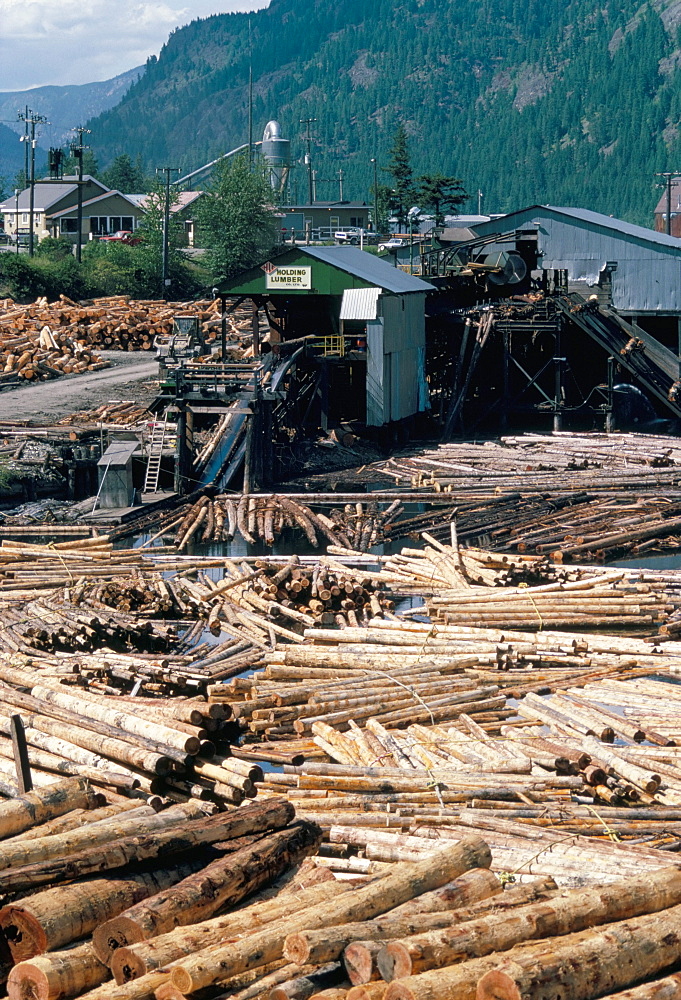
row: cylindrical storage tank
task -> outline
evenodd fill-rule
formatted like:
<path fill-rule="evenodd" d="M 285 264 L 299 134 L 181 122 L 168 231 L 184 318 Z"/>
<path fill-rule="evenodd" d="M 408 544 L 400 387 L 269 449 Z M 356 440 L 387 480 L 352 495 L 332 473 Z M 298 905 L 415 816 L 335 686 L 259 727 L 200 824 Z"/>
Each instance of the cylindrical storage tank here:
<path fill-rule="evenodd" d="M 275 191 L 281 191 L 286 181 L 290 164 L 290 141 L 281 137 L 281 125 L 276 121 L 270 121 L 265 128 L 261 149 L 263 157 L 270 170 L 270 183 Z"/>

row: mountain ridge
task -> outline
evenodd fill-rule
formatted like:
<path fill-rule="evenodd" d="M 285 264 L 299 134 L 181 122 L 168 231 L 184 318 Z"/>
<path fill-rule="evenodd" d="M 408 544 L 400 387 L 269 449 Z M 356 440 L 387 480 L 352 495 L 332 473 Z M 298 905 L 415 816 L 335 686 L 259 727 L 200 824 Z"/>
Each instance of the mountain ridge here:
<path fill-rule="evenodd" d="M 16 120 L 18 110 L 23 110 L 23 106 L 28 105 L 33 111 L 46 117 L 50 124 L 38 128 L 38 145 L 44 149 L 66 143 L 73 138 L 73 127 L 97 116 L 119 103 L 132 83 L 136 82 L 145 70 L 141 65 L 105 81 L 75 85 L 50 85 L 22 91 L 10 91 L 0 92 L 0 118 L 4 119 L 9 128 L 20 135 L 24 132 L 24 124 Z"/>
<path fill-rule="evenodd" d="M 339 170 L 343 169 L 345 198 L 371 201 L 372 157 L 377 157 L 380 183 L 390 183 L 386 167 L 397 127 L 403 123 L 409 134 L 414 175 L 439 172 L 461 178 L 472 199 L 463 210 L 476 210 L 478 189 L 483 192 L 483 211 L 502 212 L 538 202 L 589 208 L 650 226 L 658 196 L 654 173 L 681 165 L 681 0 L 569 0 L 559 5 L 537 0 L 377 0 L 273 0 L 269 7 L 249 14 L 217 14 L 174 30 L 157 59 L 153 56 L 117 104 L 90 120 L 90 143 L 103 169 L 121 152 L 142 159 L 149 173 L 163 164 L 187 173 L 247 140 L 249 51 L 253 47 L 255 139 L 269 119 L 278 118 L 298 160 L 292 175 L 293 200 L 307 199 L 302 119 L 315 118 L 312 150 L 320 201 L 340 197 Z"/>

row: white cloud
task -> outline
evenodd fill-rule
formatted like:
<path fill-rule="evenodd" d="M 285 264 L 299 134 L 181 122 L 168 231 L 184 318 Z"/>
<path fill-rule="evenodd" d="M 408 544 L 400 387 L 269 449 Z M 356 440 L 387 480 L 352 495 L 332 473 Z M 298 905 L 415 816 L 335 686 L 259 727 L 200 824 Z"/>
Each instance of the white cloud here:
<path fill-rule="evenodd" d="M 13 91 L 48 85 L 71 85 L 106 80 L 145 62 L 150 55 L 157 54 L 173 29 L 211 14 L 253 10 L 268 6 L 269 0 L 168 0 L 141 2 L 136 0 L 0 0 L 0 90 Z"/>

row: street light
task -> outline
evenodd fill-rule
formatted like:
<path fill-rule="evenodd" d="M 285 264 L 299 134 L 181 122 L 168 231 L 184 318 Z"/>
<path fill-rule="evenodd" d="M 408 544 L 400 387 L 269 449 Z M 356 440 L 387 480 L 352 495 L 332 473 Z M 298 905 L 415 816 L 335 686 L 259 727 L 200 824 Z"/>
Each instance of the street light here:
<path fill-rule="evenodd" d="M 409 225 L 410 249 L 410 274 L 413 274 L 413 229 L 414 219 L 418 217 L 420 213 L 420 209 L 416 206 L 413 206 L 407 214 L 407 217 Z"/>
<path fill-rule="evenodd" d="M 373 221 L 374 227 L 374 231 L 378 234 L 378 198 L 377 175 L 377 158 L 371 158 L 371 162 L 373 165 L 374 191 L 374 217 Z"/>

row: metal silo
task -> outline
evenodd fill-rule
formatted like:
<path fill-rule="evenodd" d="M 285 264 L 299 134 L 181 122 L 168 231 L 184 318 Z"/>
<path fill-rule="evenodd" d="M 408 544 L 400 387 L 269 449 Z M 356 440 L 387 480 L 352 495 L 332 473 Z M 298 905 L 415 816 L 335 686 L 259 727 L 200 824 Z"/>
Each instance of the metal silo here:
<path fill-rule="evenodd" d="M 290 140 L 282 138 L 280 124 L 273 120 L 266 125 L 263 136 L 261 151 L 264 159 L 269 169 L 269 177 L 272 188 L 279 196 L 283 195 L 287 184 L 290 167 Z"/>

